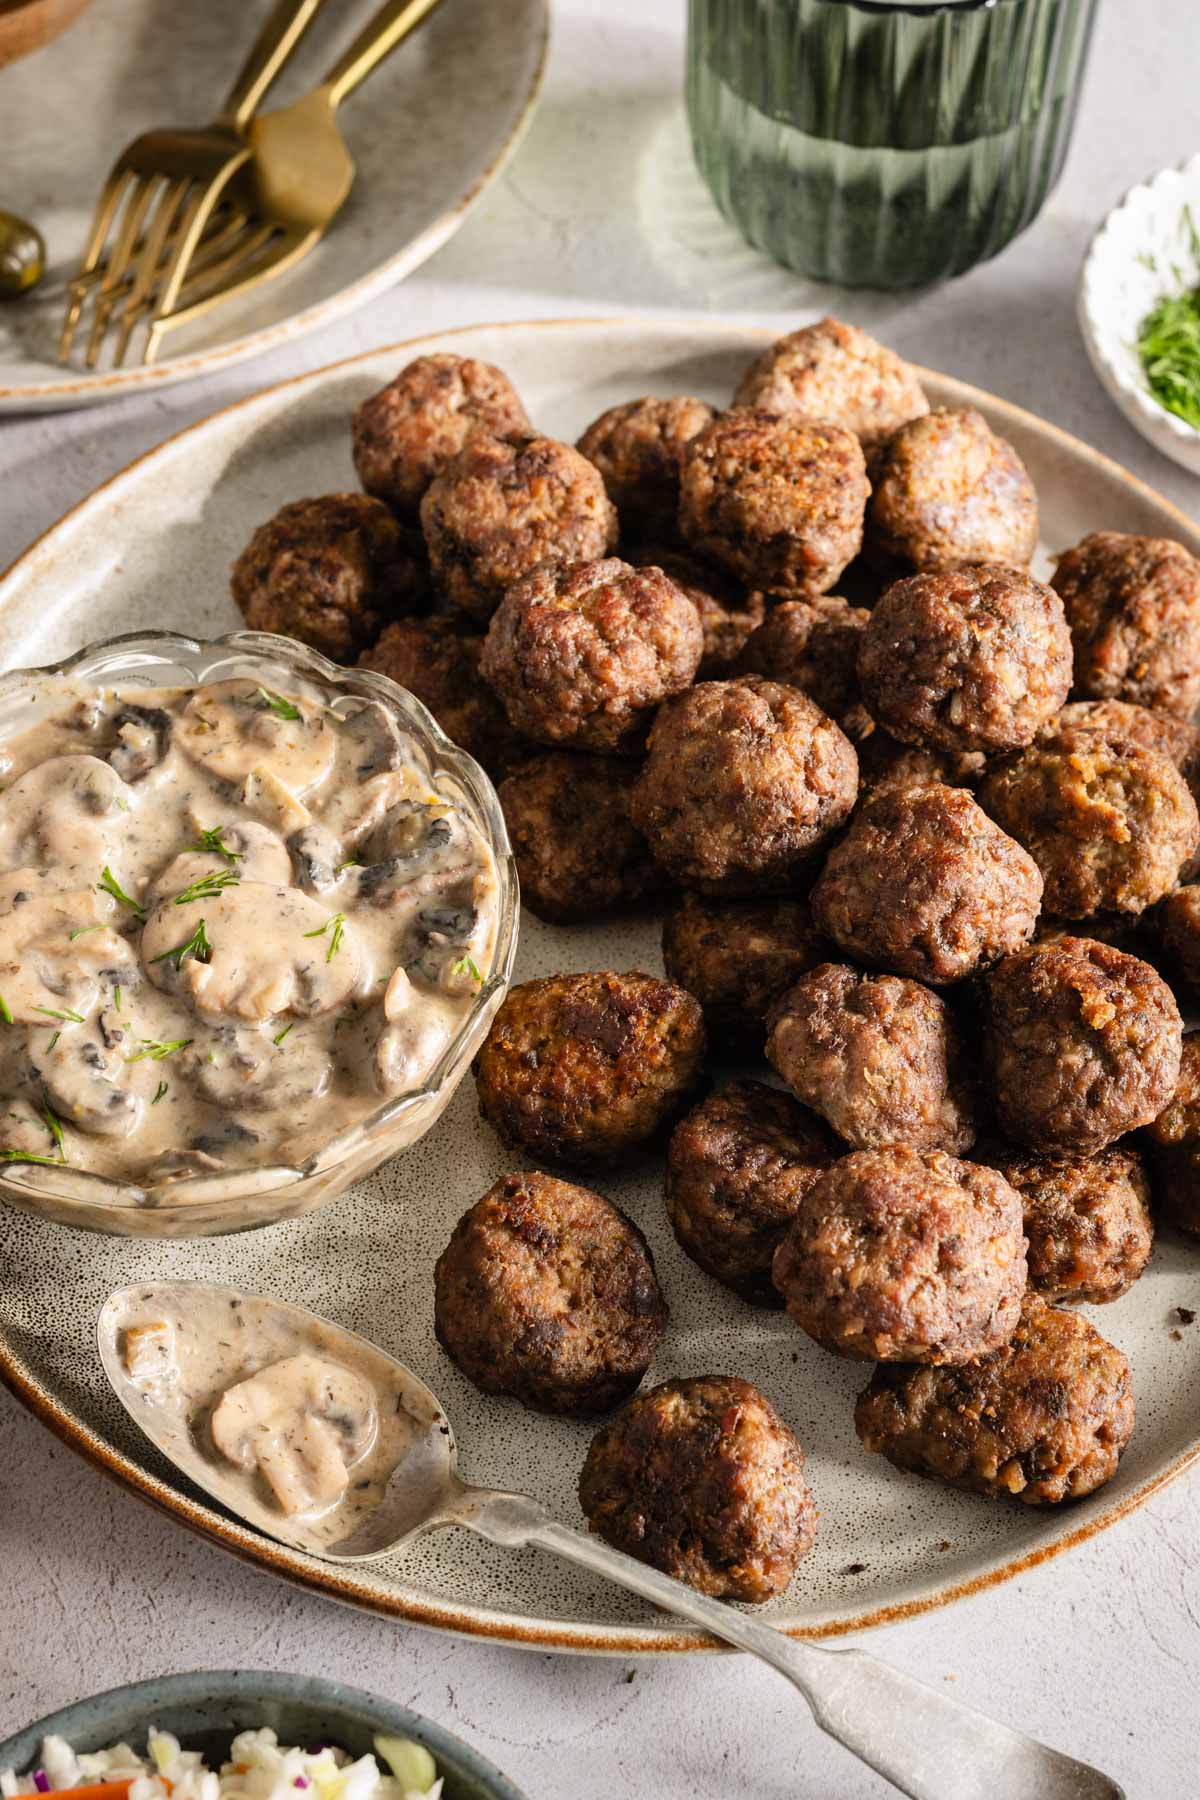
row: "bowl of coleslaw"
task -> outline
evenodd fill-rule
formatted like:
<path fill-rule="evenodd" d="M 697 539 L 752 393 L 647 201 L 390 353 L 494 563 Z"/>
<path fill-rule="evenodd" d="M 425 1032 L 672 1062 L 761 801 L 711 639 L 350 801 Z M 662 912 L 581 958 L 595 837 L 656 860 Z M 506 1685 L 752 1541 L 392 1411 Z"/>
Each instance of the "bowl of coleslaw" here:
<path fill-rule="evenodd" d="M 469 1746 L 432 1721 L 400 1705 L 343 1684 L 309 1676 L 251 1671 L 216 1671 L 153 1678 L 77 1701 L 0 1742 L 0 1796 L 7 1800 L 42 1794 L 69 1800 L 526 1800 L 516 1786 Z"/>

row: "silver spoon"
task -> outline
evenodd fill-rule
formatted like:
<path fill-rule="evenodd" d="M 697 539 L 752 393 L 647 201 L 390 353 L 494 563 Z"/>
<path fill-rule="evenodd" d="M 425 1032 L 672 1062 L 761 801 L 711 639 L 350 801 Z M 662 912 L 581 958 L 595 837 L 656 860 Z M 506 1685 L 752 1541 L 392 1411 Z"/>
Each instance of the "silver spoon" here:
<path fill-rule="evenodd" d="M 130 1380 L 121 1356 L 122 1323 L 157 1297 L 177 1304 L 188 1295 L 269 1315 L 305 1339 L 322 1355 L 362 1368 L 386 1368 L 415 1424 L 411 1445 L 392 1473 L 380 1503 L 346 1539 L 310 1553 L 338 1566 L 366 1562 L 401 1552 L 427 1532 L 458 1524 L 505 1548 L 536 1546 L 610 1580 L 763 1660 L 791 1681 L 806 1699 L 819 1726 L 913 1800 L 1124 1800 L 1123 1789 L 1100 1772 L 991 1719 L 858 1649 L 830 1650 L 790 1638 L 756 1618 L 701 1594 L 597 1540 L 552 1519 L 538 1502 L 526 1496 L 467 1486 L 458 1475 L 455 1440 L 437 1398 L 411 1371 L 370 1342 L 298 1307 L 224 1288 L 181 1283 L 141 1284 L 112 1294 L 101 1313 L 98 1328 L 100 1360 L 119 1399 L 146 1435 L 192 1480 L 251 1523 L 286 1542 L 296 1542 L 282 1517 L 275 1528 L 265 1510 L 233 1501 L 214 1461 L 205 1460 L 192 1429 L 171 1429 L 169 1416 L 147 1402 L 146 1390 Z"/>

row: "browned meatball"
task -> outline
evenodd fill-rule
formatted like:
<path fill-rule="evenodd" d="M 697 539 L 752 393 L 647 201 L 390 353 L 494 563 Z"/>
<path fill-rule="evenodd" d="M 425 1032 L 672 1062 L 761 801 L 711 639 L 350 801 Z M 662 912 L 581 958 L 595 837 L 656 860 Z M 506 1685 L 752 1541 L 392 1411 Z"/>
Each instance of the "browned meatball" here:
<path fill-rule="evenodd" d="M 936 410 L 901 427 L 889 440 L 872 471 L 873 492 L 867 516 L 867 545 L 875 555 L 918 570 L 938 570 L 965 563 L 994 562 L 1024 567 L 1030 562 L 1038 542 L 1037 497 L 1027 472 L 1013 447 L 993 432 L 981 413 L 972 408 Z"/>
<path fill-rule="evenodd" d="M 1036 1294 L 1028 1294 L 1012 1341 L 977 1361 L 950 1368 L 879 1366 L 857 1402 L 854 1422 L 865 1449 L 883 1454 L 894 1466 L 990 1497 L 1013 1497 L 1035 1506 L 1082 1498 L 1112 1478 L 1133 1429 L 1135 1408 L 1127 1358 L 1079 1314 L 1050 1306 Z"/>
<path fill-rule="evenodd" d="M 1070 638 L 1059 600 L 1050 589 L 1023 572 L 994 563 L 915 575 L 892 585 L 866 619 L 857 666 L 866 707 L 896 739 L 952 752 L 1012 750 L 1030 743 L 1067 698 L 1071 673 Z"/>
<path fill-rule="evenodd" d="M 703 650 L 703 632 L 696 608 L 659 568 L 636 569 L 614 557 L 563 566 L 545 565 L 508 590 L 489 627 L 481 667 L 515 727 L 541 743 L 625 754 L 637 753 L 643 743 L 655 708 L 666 698 L 690 686 Z"/>
<path fill-rule="evenodd" d="M 1165 957 L 1172 973 L 1191 989 L 1200 991 L 1200 886 L 1194 883 L 1183 886 L 1165 898 L 1156 910 L 1155 922 Z"/>
<path fill-rule="evenodd" d="M 560 566 L 606 555 L 617 542 L 617 518 L 598 470 L 570 446 L 539 435 L 510 442 L 479 432 L 471 436 L 458 454 L 434 477 L 421 503 L 421 520 L 435 579 L 449 599 L 479 620 L 488 620 L 509 588 L 541 564 Z"/>
<path fill-rule="evenodd" d="M 426 706 L 448 737 L 474 757 L 495 778 L 516 760 L 529 756 L 530 745 L 512 728 L 499 702 L 478 672 L 484 637 L 464 630 L 458 620 L 437 617 L 424 620 L 400 620 L 387 627 L 375 645 L 360 657 L 361 666 L 382 673 L 415 695 Z"/>
<path fill-rule="evenodd" d="M 517 866 L 523 904 L 538 917 L 552 923 L 567 923 L 608 914 L 645 904 L 664 889 L 665 880 L 629 816 L 630 793 L 637 774 L 636 766 L 617 759 L 548 752 L 521 764 L 501 783 L 498 791 Z"/>
<path fill-rule="evenodd" d="M 1039 737 L 1049 739 L 1068 734 L 1089 733 L 1110 739 L 1129 740 L 1167 755 L 1192 786 L 1200 774 L 1200 728 L 1191 722 L 1169 713 L 1118 700 L 1071 701 L 1046 725 Z"/>
<path fill-rule="evenodd" d="M 856 742 L 870 736 L 874 724 L 863 702 L 857 668 L 860 644 L 870 613 L 832 596 L 814 602 L 794 601 L 778 603 L 747 641 L 739 665 L 743 673 L 760 675 L 802 689 Z"/>
<path fill-rule="evenodd" d="M 1171 1224 L 1190 1234 L 1200 1235 L 1200 1032 L 1184 1037 L 1178 1078 L 1169 1100 L 1144 1134 L 1154 1177 L 1153 1198 Z"/>
<path fill-rule="evenodd" d="M 1030 1286 L 1049 1301 L 1109 1302 L 1124 1294 L 1145 1269 L 1153 1244 L 1149 1185 L 1139 1156 L 1130 1149 L 1118 1145 L 1093 1156 L 1001 1155 L 996 1164 L 1022 1199 Z"/>
<path fill-rule="evenodd" d="M 701 1011 L 695 999 L 669 982 L 640 972 L 559 974 L 512 987 L 501 1006 L 474 1066 L 481 1113 L 504 1140 L 536 1157 L 584 1169 L 618 1163 L 661 1139 L 686 1107 L 699 1082 L 706 1046 Z"/>
<path fill-rule="evenodd" d="M 944 1154 L 897 1144 L 847 1153 L 805 1191 L 775 1258 L 773 1276 L 793 1320 L 826 1349 L 854 1358 L 927 1363 L 966 1362 L 1007 1341 L 1015 1325 L 1027 1276 L 1020 1200 L 998 1171 Z"/>
<path fill-rule="evenodd" d="M 838 1153 L 824 1125 L 786 1094 L 753 1080 L 732 1082 L 687 1114 L 674 1130 L 669 1148 L 666 1184 L 667 1212 L 679 1243 L 700 1267 L 753 1304 L 776 1307 L 782 1304 L 771 1274 L 774 1254 L 805 1191 Z"/>
<path fill-rule="evenodd" d="M 986 988 L 986 1049 L 996 1111 L 1008 1138 L 1042 1152 L 1091 1155 L 1157 1116 L 1170 1097 L 1178 1075 L 1182 1036 L 1180 1014 L 1168 986 L 1148 964 L 1096 940 L 1068 937 L 1035 945 L 1003 962 L 988 977 Z"/>
<path fill-rule="evenodd" d="M 658 566 L 669 576 L 696 607 L 700 615 L 704 639 L 703 655 L 695 676 L 699 680 L 720 679 L 732 673 L 748 639 L 766 617 L 766 600 L 760 592 L 746 593 L 728 577 L 688 554 L 650 545 L 628 552 L 628 559 L 635 567 Z"/>
<path fill-rule="evenodd" d="M 981 798 L 991 815 L 1030 852 L 1042 873 L 1046 911 L 1058 917 L 1082 919 L 1103 911 L 1139 913 L 1171 890 L 1200 843 L 1200 816 L 1185 780 L 1167 756 L 1132 740 L 1102 737 L 1088 730 L 1066 730 L 990 770 L 981 787 Z"/>
<path fill-rule="evenodd" d="M 693 397 L 647 398 L 629 401 L 608 409 L 589 425 L 576 444 L 580 452 L 600 470 L 607 492 L 617 509 L 623 531 L 675 537 L 677 525 L 680 468 L 685 445 L 716 416 L 714 407 Z"/>
<path fill-rule="evenodd" d="M 863 1150 L 899 1142 L 920 1150 L 943 1150 L 961 1154 L 971 1147 L 977 1132 L 978 1098 L 959 1030 L 944 1000 L 917 982 L 889 975 L 869 975 L 844 964 L 826 962 L 811 970 L 783 994 L 772 1009 L 766 1055 L 799 1100 L 822 1115 L 845 1142 Z"/>
<path fill-rule="evenodd" d="M 617 1548 L 713 1597 L 749 1602 L 763 1601 L 786 1590 L 800 1558 L 813 1547 L 818 1513 L 803 1474 L 804 1455 L 794 1435 L 761 1392 L 737 1377 L 709 1375 L 665 1383 L 640 1395 L 594 1436 L 579 1482 L 579 1500 L 591 1530 Z"/>
<path fill-rule="evenodd" d="M 761 1050 L 766 1034 L 766 1019 L 771 1004 L 800 974 L 829 955 L 830 941 L 815 927 L 808 901 L 799 898 L 756 901 L 711 901 L 687 893 L 664 920 L 663 955 L 667 975 L 699 1000 L 717 1052 L 725 1048 Z"/>
<path fill-rule="evenodd" d="M 860 793 L 864 795 L 884 786 L 908 787 L 940 784 L 955 787 L 973 787 L 984 771 L 987 760 L 981 752 L 955 752 L 901 744 L 878 726 L 866 740 L 858 745 L 860 772 Z"/>
<path fill-rule="evenodd" d="M 1077 696 L 1130 701 L 1189 719 L 1200 703 L 1200 563 L 1174 541 L 1102 531 L 1089 536 L 1059 557 L 1052 584 L 1063 599 L 1074 645 L 1074 686 Z"/>
<path fill-rule="evenodd" d="M 1019 844 L 999 830 L 965 790 L 932 783 L 918 788 L 885 784 L 861 803 L 846 833 L 830 854 L 811 895 L 816 921 L 844 951 L 864 962 L 938 985 L 958 981 L 1020 947 L 1032 936 L 1041 901 L 1042 879 L 1033 860 Z"/>
<path fill-rule="evenodd" d="M 391 618 L 427 607 L 428 576 L 420 550 L 384 504 L 363 494 L 332 494 L 287 504 L 257 530 L 231 570 L 232 595 L 250 627 L 299 639 L 337 662 L 353 662 Z"/>
<path fill-rule="evenodd" d="M 825 839 L 847 819 L 857 794 L 857 758 L 847 736 L 800 690 L 748 676 L 734 681 L 701 683 L 662 707 L 651 732 L 648 757 L 633 796 L 633 817 L 663 868 L 682 884 L 712 895 L 767 893 L 790 889 Z"/>
<path fill-rule="evenodd" d="M 651 1253 L 639 1228 L 601 1195 L 538 1172 L 505 1175 L 461 1217 L 435 1269 L 435 1329 L 438 1340 L 464 1375 L 484 1393 L 510 1395 L 534 1411 L 578 1417 L 592 1416 L 618 1405 L 636 1389 L 652 1359 L 667 1322 L 668 1310 L 657 1281 Z"/>
<path fill-rule="evenodd" d="M 735 404 L 782 413 L 795 411 L 813 419 L 841 426 L 858 436 L 868 457 L 901 425 L 930 411 L 915 371 L 893 352 L 857 328 L 827 316 L 820 321 L 782 337 L 752 363 L 743 376 L 735 393 Z"/>
<path fill-rule="evenodd" d="M 863 516 L 869 490 L 862 451 L 855 436 L 839 427 L 815 424 L 796 414 L 777 416 L 760 410 L 739 408 L 721 415 L 687 445 L 682 466 L 679 523 L 686 542 L 748 584 L 788 597 L 808 598 L 828 591 L 861 547 Z"/>
<path fill-rule="evenodd" d="M 355 468 L 364 489 L 416 523 L 421 499 L 434 476 L 460 451 L 470 435 L 480 430 L 500 439 L 529 436 L 532 428 L 519 397 L 503 372 L 490 363 L 449 353 L 435 353 L 412 360 L 387 386 L 359 404 L 353 419 L 353 455 Z"/>

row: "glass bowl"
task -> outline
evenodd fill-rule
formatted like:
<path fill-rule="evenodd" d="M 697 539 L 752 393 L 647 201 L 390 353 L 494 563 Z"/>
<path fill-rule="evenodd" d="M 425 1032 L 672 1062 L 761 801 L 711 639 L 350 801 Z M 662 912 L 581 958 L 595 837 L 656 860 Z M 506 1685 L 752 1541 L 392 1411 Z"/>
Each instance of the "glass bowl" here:
<path fill-rule="evenodd" d="M 338 1133 L 303 1162 L 137 1184 L 67 1167 L 17 1164 L 0 1165 L 0 1199 L 58 1223 L 115 1235 L 160 1238 L 196 1237 L 255 1229 L 299 1216 L 336 1197 L 423 1136 L 446 1109 L 507 990 L 516 948 L 519 907 L 517 874 L 498 797 L 483 770 L 447 737 L 422 703 L 384 676 L 369 670 L 340 668 L 307 646 L 272 634 L 241 631 L 205 643 L 172 632 L 127 634 L 87 647 L 62 663 L 0 675 L 0 741 L 59 708 L 79 686 L 187 686 L 248 676 L 269 689 L 309 692 L 336 710 L 349 698 L 372 699 L 384 706 L 410 738 L 435 787 L 459 804 L 487 842 L 496 864 L 499 900 L 496 944 L 491 969 L 463 1024 L 421 1086 L 387 1101 L 359 1123 Z"/>

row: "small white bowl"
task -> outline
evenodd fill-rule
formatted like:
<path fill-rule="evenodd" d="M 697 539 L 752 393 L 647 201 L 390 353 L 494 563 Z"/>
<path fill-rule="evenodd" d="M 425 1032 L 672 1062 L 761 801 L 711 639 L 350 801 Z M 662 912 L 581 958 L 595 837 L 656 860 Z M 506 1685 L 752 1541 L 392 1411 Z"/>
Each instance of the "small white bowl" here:
<path fill-rule="evenodd" d="M 1200 283 L 1200 268 L 1188 224 L 1187 209 L 1200 231 L 1200 158 L 1199 154 L 1180 167 L 1163 170 L 1150 181 L 1133 188 L 1097 229 L 1083 264 L 1078 293 L 1078 319 L 1094 371 L 1124 415 L 1151 444 L 1190 472 L 1200 474 L 1200 431 L 1162 407 L 1151 394 L 1135 347 L 1140 323 L 1159 299 Z"/>

